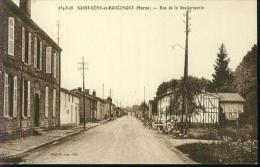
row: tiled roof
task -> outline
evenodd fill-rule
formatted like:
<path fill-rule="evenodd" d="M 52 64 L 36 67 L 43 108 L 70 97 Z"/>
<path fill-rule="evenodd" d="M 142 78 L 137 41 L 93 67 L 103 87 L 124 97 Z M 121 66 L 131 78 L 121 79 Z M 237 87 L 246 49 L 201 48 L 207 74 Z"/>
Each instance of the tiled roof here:
<path fill-rule="evenodd" d="M 242 96 L 237 93 L 215 93 L 214 95 L 218 96 L 220 98 L 220 102 L 245 102 L 245 100 Z"/>

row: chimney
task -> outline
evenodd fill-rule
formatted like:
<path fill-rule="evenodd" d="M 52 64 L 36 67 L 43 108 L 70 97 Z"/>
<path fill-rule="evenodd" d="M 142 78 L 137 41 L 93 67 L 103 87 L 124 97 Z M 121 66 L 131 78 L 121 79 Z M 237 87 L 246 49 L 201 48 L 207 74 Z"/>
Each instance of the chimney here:
<path fill-rule="evenodd" d="M 27 16 L 31 17 L 31 0 L 20 0 L 20 8 Z"/>
<path fill-rule="evenodd" d="M 89 94 L 89 89 L 85 89 L 85 93 Z"/>
<path fill-rule="evenodd" d="M 81 92 L 82 92 L 82 88 L 80 87 L 78 87 L 78 91 Z"/>
<path fill-rule="evenodd" d="M 93 90 L 92 95 L 95 96 L 96 96 L 96 92 L 97 91 Z"/>

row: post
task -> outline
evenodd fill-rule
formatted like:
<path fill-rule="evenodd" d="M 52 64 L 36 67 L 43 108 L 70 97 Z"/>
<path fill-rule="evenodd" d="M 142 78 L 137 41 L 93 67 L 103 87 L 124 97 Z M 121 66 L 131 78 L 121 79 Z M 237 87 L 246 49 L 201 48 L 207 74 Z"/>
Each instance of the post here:
<path fill-rule="evenodd" d="M 83 110 L 84 124 L 84 130 L 86 127 L 86 118 L 85 103 L 85 70 L 88 68 L 84 66 L 86 66 L 86 62 L 84 61 L 84 57 L 82 57 L 82 62 L 79 63 L 80 66 L 79 69 L 80 70 L 82 71 L 83 87 L 83 94 L 82 92 L 83 98 Z"/>
<path fill-rule="evenodd" d="M 184 97 L 183 101 L 184 103 L 185 119 L 185 134 L 187 134 L 188 128 L 188 100 L 189 100 L 188 97 L 187 86 L 188 70 L 188 37 L 190 29 L 189 28 L 189 14 L 190 10 L 187 10 L 186 13 L 186 32 L 185 30 L 186 34 L 185 47 L 185 56 L 184 73 Z"/>

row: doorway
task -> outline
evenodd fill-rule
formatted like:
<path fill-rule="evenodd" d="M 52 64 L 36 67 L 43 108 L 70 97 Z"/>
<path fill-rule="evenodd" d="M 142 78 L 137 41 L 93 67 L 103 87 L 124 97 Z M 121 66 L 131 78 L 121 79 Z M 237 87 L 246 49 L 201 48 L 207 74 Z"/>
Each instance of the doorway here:
<path fill-rule="evenodd" d="M 35 127 L 39 127 L 39 108 L 40 110 L 39 106 L 40 98 L 39 94 L 35 94 L 34 104 L 35 108 L 34 110 L 35 110 L 34 114 L 35 112 L 34 117 L 34 125 Z"/>

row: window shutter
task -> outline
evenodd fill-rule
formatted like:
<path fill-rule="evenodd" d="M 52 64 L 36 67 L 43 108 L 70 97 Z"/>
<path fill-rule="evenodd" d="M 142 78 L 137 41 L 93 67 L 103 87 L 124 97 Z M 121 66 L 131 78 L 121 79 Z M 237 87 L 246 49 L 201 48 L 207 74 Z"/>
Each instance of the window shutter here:
<path fill-rule="evenodd" d="M 53 64 L 53 73 L 55 79 L 56 77 L 56 65 L 57 53 L 54 53 L 54 56 L 53 61 L 54 59 Z"/>
<path fill-rule="evenodd" d="M 53 117 L 57 116 L 56 115 L 56 89 L 54 89 L 53 92 Z"/>
<path fill-rule="evenodd" d="M 28 39 L 28 65 L 31 65 L 31 33 L 29 33 L 28 36 L 29 36 Z"/>
<path fill-rule="evenodd" d="M 22 92 L 21 90 L 22 94 L 22 117 L 25 117 L 24 112 L 24 96 L 25 98 L 24 93 L 24 84 L 25 80 L 23 78 L 22 83 Z"/>
<path fill-rule="evenodd" d="M 40 42 L 40 70 L 42 70 L 42 42 Z"/>
<path fill-rule="evenodd" d="M 37 68 L 37 39 L 35 36 L 34 41 L 34 67 Z"/>
<path fill-rule="evenodd" d="M 26 28 L 22 27 L 22 62 L 25 62 L 25 29 Z"/>
<path fill-rule="evenodd" d="M 30 99 L 31 101 L 30 95 L 31 89 L 30 91 L 31 86 L 30 85 L 30 81 L 28 81 L 28 93 L 27 91 L 28 95 L 27 98 L 28 96 L 28 101 L 27 99 L 28 103 L 27 112 L 27 116 L 30 117 L 30 113 L 31 111 L 30 106 L 31 108 L 31 104 Z"/>
<path fill-rule="evenodd" d="M 45 117 L 48 117 L 48 98 L 49 100 L 48 95 L 48 90 L 49 92 L 48 87 L 45 87 Z"/>
<path fill-rule="evenodd" d="M 3 75 L 5 76 L 4 79 L 4 117 L 8 117 L 8 113 L 9 113 L 8 109 L 9 105 L 8 98 L 8 74 Z"/>
<path fill-rule="evenodd" d="M 14 34 L 15 36 L 14 31 L 14 26 L 15 22 L 14 24 L 14 19 L 13 17 L 9 17 L 8 22 L 8 54 L 12 56 L 14 56 Z"/>
<path fill-rule="evenodd" d="M 15 76 L 14 79 L 14 90 L 13 97 L 14 95 L 13 100 L 13 117 L 17 117 L 17 76 Z"/>
<path fill-rule="evenodd" d="M 52 48 L 51 47 L 47 47 L 46 50 L 46 73 L 51 73 L 51 56 Z"/>

